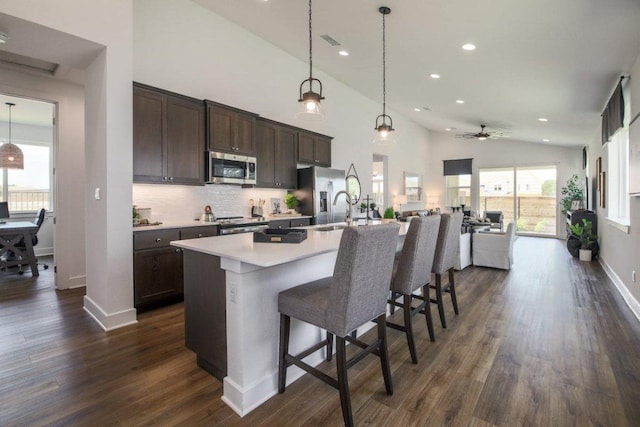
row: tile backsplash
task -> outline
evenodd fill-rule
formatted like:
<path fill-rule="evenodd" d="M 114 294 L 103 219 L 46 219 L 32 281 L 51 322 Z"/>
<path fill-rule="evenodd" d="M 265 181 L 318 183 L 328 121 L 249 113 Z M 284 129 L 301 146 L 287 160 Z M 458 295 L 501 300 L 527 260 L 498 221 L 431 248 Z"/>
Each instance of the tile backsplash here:
<path fill-rule="evenodd" d="M 141 208 L 151 208 L 151 221 L 180 221 L 200 218 L 204 212 L 204 206 L 211 205 L 215 217 L 227 217 L 234 216 L 251 217 L 251 198 L 257 203 L 259 198 L 265 200 L 263 215 L 268 215 L 272 212 L 271 198 L 282 199 L 286 193 L 286 190 L 243 188 L 239 186 L 219 184 L 199 187 L 192 186 L 149 184 L 133 184 L 133 204 Z"/>

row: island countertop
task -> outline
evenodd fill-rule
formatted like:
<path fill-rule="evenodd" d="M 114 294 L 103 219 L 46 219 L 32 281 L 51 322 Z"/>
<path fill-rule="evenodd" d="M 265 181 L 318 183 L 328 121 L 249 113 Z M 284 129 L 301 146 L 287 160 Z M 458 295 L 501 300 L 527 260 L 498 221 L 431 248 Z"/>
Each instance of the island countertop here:
<path fill-rule="evenodd" d="M 329 252 L 337 251 L 343 230 L 321 231 L 315 230 L 325 225 L 318 226 L 300 227 L 307 229 L 307 239 L 299 243 L 269 243 L 253 242 L 253 233 L 236 234 L 187 240 L 172 241 L 171 245 L 185 249 L 264 267 L 269 267 Z M 405 235 L 410 223 L 400 223 L 399 236 Z"/>

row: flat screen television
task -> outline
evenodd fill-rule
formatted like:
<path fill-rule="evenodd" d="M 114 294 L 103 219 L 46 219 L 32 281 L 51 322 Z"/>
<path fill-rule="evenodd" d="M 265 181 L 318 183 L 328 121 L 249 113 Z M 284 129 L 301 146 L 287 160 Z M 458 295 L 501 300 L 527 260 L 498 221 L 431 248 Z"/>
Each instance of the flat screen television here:
<path fill-rule="evenodd" d="M 8 220 L 10 216 L 8 206 L 8 202 L 0 202 L 0 224 L 5 223 L 7 218 Z"/>

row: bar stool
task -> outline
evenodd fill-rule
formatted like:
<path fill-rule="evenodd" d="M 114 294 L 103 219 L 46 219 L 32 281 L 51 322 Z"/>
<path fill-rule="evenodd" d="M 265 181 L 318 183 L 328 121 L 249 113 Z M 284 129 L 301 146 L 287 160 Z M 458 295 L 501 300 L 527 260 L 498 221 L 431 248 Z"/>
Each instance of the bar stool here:
<path fill-rule="evenodd" d="M 455 258 L 458 252 L 461 226 L 463 218 L 463 212 L 456 212 L 452 214 L 443 214 L 441 220 L 432 271 L 435 275 L 435 286 L 430 286 L 436 290 L 436 299 L 430 301 L 437 304 L 442 327 L 446 329 L 446 323 L 443 304 L 442 292 L 447 292 L 450 294 L 455 314 L 458 315 L 459 313 L 455 291 L 454 268 Z M 444 287 L 442 284 L 442 275 L 448 271 L 449 281 Z"/>
<path fill-rule="evenodd" d="M 352 427 L 353 423 L 347 374 L 347 369 L 371 353 L 380 357 L 383 376 L 387 394 L 391 395 L 393 391 L 386 339 L 386 307 L 399 227 L 398 223 L 367 226 L 348 227 L 343 230 L 333 276 L 304 284 L 281 292 L 278 297 L 278 307 L 280 314 L 280 332 L 278 393 L 285 392 L 286 369 L 294 364 L 339 390 L 342 410 L 345 425 Z M 327 330 L 327 338 L 314 346 L 294 356 L 288 353 L 291 316 Z M 331 360 L 332 346 L 334 334 L 336 339 L 337 380 L 327 375 L 302 361 L 307 356 L 327 346 L 327 361 Z M 356 328 L 377 318 L 377 340 L 369 345 L 348 335 Z M 346 359 L 346 341 L 363 349 L 350 360 Z"/>
<path fill-rule="evenodd" d="M 412 330 L 412 317 L 419 312 L 425 314 L 430 340 L 435 341 L 429 298 L 429 285 L 431 277 L 431 269 L 428 267 L 433 265 L 436 244 L 441 220 L 440 216 L 430 216 L 413 219 L 409 228 L 394 274 L 391 284 L 392 297 L 388 302 L 392 307 L 396 306 L 402 308 L 404 316 L 404 326 L 387 321 L 388 327 L 405 332 L 413 364 L 418 364 Z M 416 307 L 411 307 L 414 298 L 423 301 Z M 422 296 L 412 294 L 421 287 L 423 292 Z M 396 297 L 403 294 L 403 302 L 399 303 Z"/>

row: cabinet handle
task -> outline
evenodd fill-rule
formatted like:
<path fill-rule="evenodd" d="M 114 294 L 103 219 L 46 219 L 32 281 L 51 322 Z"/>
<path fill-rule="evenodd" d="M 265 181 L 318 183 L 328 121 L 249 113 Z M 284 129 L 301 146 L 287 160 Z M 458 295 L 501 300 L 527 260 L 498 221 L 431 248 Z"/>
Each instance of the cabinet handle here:
<path fill-rule="evenodd" d="M 163 239 L 159 238 L 156 238 L 155 241 L 157 242 L 159 242 Z"/>
<path fill-rule="evenodd" d="M 203 236 L 204 235 L 200 233 L 199 235 L 198 233 L 198 238 L 202 238 Z"/>
<path fill-rule="evenodd" d="M 179 248 L 174 251 L 178 253 L 182 252 L 182 249 Z"/>

